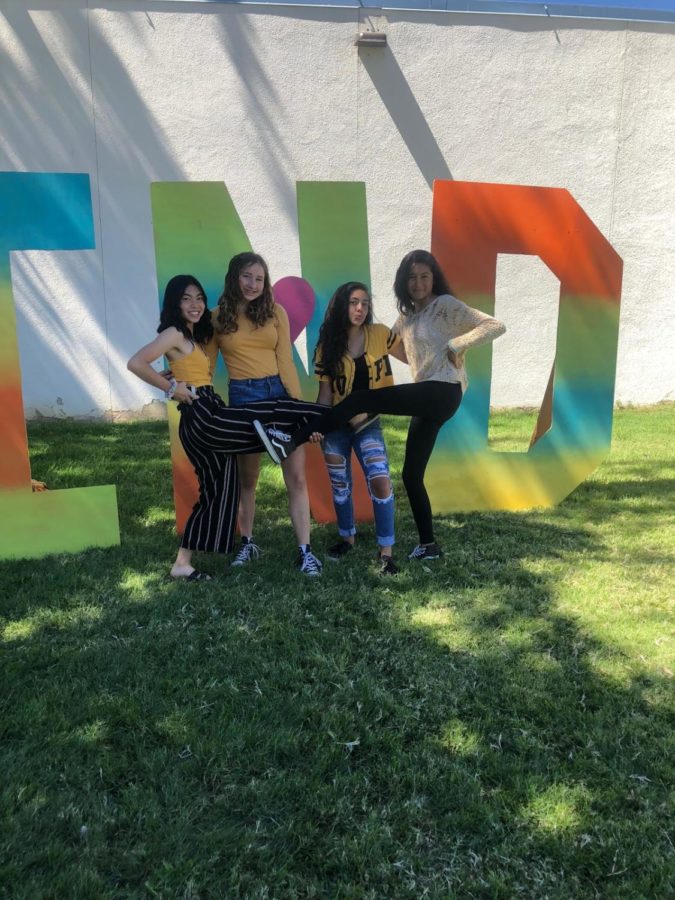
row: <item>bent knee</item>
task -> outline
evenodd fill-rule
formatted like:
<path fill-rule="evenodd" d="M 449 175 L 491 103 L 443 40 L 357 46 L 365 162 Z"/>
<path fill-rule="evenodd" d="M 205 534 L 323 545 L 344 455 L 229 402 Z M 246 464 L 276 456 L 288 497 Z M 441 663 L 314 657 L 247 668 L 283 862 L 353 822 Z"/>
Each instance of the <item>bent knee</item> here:
<path fill-rule="evenodd" d="M 416 485 L 423 482 L 423 478 L 420 472 L 414 467 L 404 467 L 400 475 L 406 488 L 411 485 Z"/>
<path fill-rule="evenodd" d="M 393 495 L 392 483 L 388 475 L 379 475 L 369 478 L 369 485 L 370 493 L 372 499 L 385 501 L 390 499 Z"/>

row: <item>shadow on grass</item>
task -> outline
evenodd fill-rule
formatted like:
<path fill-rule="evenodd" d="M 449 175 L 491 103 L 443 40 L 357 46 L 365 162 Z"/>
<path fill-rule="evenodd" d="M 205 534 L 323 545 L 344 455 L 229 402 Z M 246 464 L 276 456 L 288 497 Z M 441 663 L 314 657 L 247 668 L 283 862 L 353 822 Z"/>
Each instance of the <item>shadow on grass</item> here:
<path fill-rule="evenodd" d="M 408 564 L 397 578 L 376 577 L 369 540 L 317 580 L 303 579 L 290 568 L 290 529 L 287 522 L 260 524 L 265 557 L 254 569 L 231 570 L 215 583 L 190 585 L 165 580 L 167 557 L 175 543 L 169 525 L 152 522 L 152 510 L 170 503 L 168 448 L 165 475 L 151 472 L 156 461 L 146 450 L 161 429 L 146 425 L 129 432 L 106 462 L 109 480 L 129 482 L 119 497 L 125 538 L 123 548 L 0 566 L 0 575 L 13 586 L 3 641 L 2 741 L 4 883 L 19 886 L 14 896 L 395 897 L 654 897 L 668 894 L 668 697 L 666 680 L 637 671 L 623 653 L 561 612 L 555 600 L 561 577 L 606 550 L 592 529 L 534 514 L 469 515 L 440 522 L 445 558 L 427 566 Z M 260 508 L 286 511 L 284 492 L 267 480 Z M 316 542 L 328 543 L 333 533 L 323 528 Z M 399 531 L 411 530 L 404 511 Z"/>
<path fill-rule="evenodd" d="M 585 484 L 578 489 L 580 497 L 583 501 L 598 504 L 602 504 L 610 511 L 616 511 L 620 503 L 620 510 L 633 513 L 652 512 L 657 508 L 665 509 L 669 511 L 673 511 L 675 498 L 675 483 L 672 479 L 661 477 L 650 477 L 636 480 L 625 477 L 618 481 L 608 483 L 594 482 Z M 646 504 L 625 504 L 625 500 L 635 500 L 637 499 L 650 501 Z"/>

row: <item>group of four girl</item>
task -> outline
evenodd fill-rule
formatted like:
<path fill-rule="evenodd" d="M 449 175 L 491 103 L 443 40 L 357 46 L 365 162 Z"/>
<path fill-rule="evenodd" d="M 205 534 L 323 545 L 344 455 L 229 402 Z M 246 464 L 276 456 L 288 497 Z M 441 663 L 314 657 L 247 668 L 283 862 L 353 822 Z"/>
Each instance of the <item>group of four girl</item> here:
<path fill-rule="evenodd" d="M 289 498 L 289 509 L 299 548 L 298 567 L 307 575 L 320 575 L 322 566 L 310 547 L 310 521 L 303 443 L 320 439 L 330 479 L 340 540 L 328 549 L 328 557 L 338 560 L 352 549 L 356 532 L 352 501 L 351 453 L 353 449 L 363 469 L 373 505 L 381 574 L 396 574 L 392 551 L 394 540 L 394 497 L 379 413 L 410 416 L 402 476 L 420 538 L 409 559 L 435 559 L 441 552 L 434 539 L 431 508 L 423 477 L 441 426 L 456 413 L 467 385 L 464 358 L 467 349 L 493 340 L 505 331 L 504 324 L 454 298 L 433 255 L 420 249 L 404 256 L 393 283 L 400 315 L 392 328 L 373 322 L 372 300 L 367 286 L 357 281 L 341 285 L 329 301 L 313 361 L 320 385 L 317 403 L 302 402 L 299 381 L 293 361 L 288 318 L 283 308 L 274 302 L 267 265 L 259 255 L 245 252 L 231 259 L 222 294 L 212 314 L 206 306 L 206 295 L 195 277 L 177 275 L 167 283 L 157 337 L 131 357 L 127 368 L 180 404 L 179 438 L 198 476 L 200 496 L 186 524 L 171 576 L 191 580 L 209 578 L 191 566 L 192 551 L 228 552 L 233 548 L 237 519 L 242 542 L 231 564 L 240 566 L 257 558 L 261 551 L 253 539 L 256 488 L 262 451 L 281 464 Z M 213 391 L 212 378 L 218 351 L 222 353 L 229 375 L 229 406 Z M 394 386 L 389 355 L 409 364 L 413 383 Z M 162 355 L 170 361 L 170 373 L 159 373 L 150 365 Z"/>

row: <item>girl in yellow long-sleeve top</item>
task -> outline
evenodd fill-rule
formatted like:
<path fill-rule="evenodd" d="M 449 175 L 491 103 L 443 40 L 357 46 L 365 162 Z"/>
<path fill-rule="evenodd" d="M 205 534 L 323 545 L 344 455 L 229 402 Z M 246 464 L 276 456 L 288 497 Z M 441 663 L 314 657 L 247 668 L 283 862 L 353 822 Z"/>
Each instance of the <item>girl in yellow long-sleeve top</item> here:
<path fill-rule="evenodd" d="M 213 315 L 213 320 L 218 346 L 228 369 L 229 379 L 229 402 L 232 407 L 242 407 L 252 402 L 288 398 L 301 400 L 300 382 L 293 362 L 288 318 L 284 308 L 274 302 L 268 269 L 264 259 L 256 253 L 246 252 L 237 255 L 230 260 L 223 291 Z M 306 575 L 320 575 L 322 567 L 320 561 L 311 553 L 309 500 L 305 475 L 305 450 L 290 457 L 281 465 L 289 499 L 289 511 L 299 547 L 298 566 Z M 241 545 L 231 564 L 240 565 L 255 560 L 261 551 L 253 540 L 256 489 L 260 466 L 260 454 L 239 457 L 238 463 L 241 485 L 241 496 L 239 510 L 239 528 L 242 537 Z"/>

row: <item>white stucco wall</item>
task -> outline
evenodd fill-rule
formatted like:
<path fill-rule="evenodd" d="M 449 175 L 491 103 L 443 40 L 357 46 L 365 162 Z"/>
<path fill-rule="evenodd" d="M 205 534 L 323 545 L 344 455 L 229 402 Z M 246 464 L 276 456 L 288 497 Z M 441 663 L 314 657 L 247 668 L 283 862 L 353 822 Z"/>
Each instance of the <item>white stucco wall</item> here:
<path fill-rule="evenodd" d="M 664 25 L 563 20 L 513 16 L 399 12 L 370 16 L 365 10 L 188 3 L 0 0 L 0 170 L 86 172 L 91 176 L 97 250 L 62 253 L 14 252 L 12 263 L 26 410 L 29 415 L 101 415 L 109 411 L 138 410 L 158 395 L 127 374 L 125 360 L 155 333 L 157 292 L 148 184 L 158 180 L 225 180 L 253 246 L 267 257 L 273 278 L 300 273 L 295 187 L 297 180 L 364 180 L 367 187 L 372 277 L 378 315 L 386 323 L 395 318 L 391 284 L 400 257 L 415 246 L 429 246 L 432 180 L 439 178 L 567 187 L 624 259 L 624 285 L 616 392 L 619 403 L 649 403 L 675 398 L 675 156 L 675 28 Z M 554 350 L 557 284 L 535 258 L 501 257 L 498 269 L 497 306 L 510 331 L 495 347 L 492 403 L 497 406 L 539 404 Z M 388 50 L 356 50 L 353 38 L 369 21 L 388 33 Z"/>

